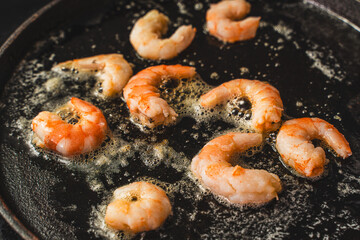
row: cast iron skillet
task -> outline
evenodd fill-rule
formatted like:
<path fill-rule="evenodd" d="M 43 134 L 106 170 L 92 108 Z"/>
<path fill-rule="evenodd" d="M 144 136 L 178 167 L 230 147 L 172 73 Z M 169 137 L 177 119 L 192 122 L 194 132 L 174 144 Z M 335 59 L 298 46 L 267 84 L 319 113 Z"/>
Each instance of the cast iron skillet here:
<path fill-rule="evenodd" d="M 117 1 L 87 1 L 86 7 L 82 1 L 56 0 L 42 9 L 20 27 L 0 49 L 1 107 L 1 145 L 0 179 L 1 213 L 4 217 L 24 239 L 90 239 L 103 238 L 104 234 L 96 230 L 94 212 L 115 188 L 144 176 L 155 178 L 174 186 L 183 179 L 184 174 L 162 164 L 151 169 L 145 167 L 139 155 L 130 160 L 134 163 L 120 168 L 120 172 L 108 175 L 100 173 L 97 178 L 108 192 L 99 192 L 90 186 L 87 172 L 68 163 L 60 162 L 57 156 L 43 153 L 36 155 L 22 132 L 28 130 L 29 126 L 22 129 L 18 126 L 32 118 L 45 107 L 36 104 L 27 106 L 28 92 L 33 92 L 36 84 L 42 84 L 46 80 L 40 77 L 29 85 L 19 86 L 26 77 L 30 78 L 42 71 L 48 71 L 55 62 L 98 54 L 119 51 L 133 64 L 135 73 L 148 66 L 159 64 L 138 58 L 127 39 L 133 21 L 149 9 L 156 8 L 162 11 L 176 23 L 192 23 L 198 30 L 196 38 L 189 48 L 173 60 L 160 62 L 167 64 L 194 64 L 203 80 L 213 85 L 238 77 L 268 81 L 279 89 L 284 103 L 286 116 L 297 117 L 317 116 L 331 122 L 347 137 L 353 150 L 353 156 L 346 160 L 335 159 L 329 152 L 330 161 L 325 177 L 315 182 L 294 176 L 277 160 L 277 154 L 266 144 L 263 152 L 250 159 L 249 166 L 265 168 L 279 175 L 284 185 L 284 190 L 279 200 L 260 208 L 234 208 L 218 201 L 211 195 L 206 195 L 199 199 L 189 197 L 184 191 L 191 192 L 197 185 L 183 186 L 172 194 L 173 214 L 161 229 L 136 236 L 136 238 L 155 239 L 161 238 L 174 239 L 225 238 L 229 239 L 248 238 L 333 238 L 355 239 L 359 233 L 359 140 L 360 34 L 353 27 L 341 21 L 328 12 L 301 1 L 253 1 L 251 15 L 261 15 L 263 23 L 256 38 L 247 42 L 225 45 L 204 32 L 204 16 L 209 2 L 164 1 L 156 2 L 138 1 L 134 4 Z M 155 136 L 159 140 L 168 139 L 171 147 L 191 159 L 211 137 L 211 133 L 219 128 L 228 128 L 227 124 L 219 122 L 199 126 L 192 118 L 184 118 L 174 127 L 151 136 L 141 133 L 135 126 L 127 125 L 129 132 L 120 136 L 129 141 L 134 137 L 147 140 Z M 120 99 L 105 101 L 93 99 L 71 83 L 60 97 L 71 94 L 81 97 L 86 96 L 103 109 L 118 107 L 121 114 L 128 114 L 125 106 Z M 337 12 L 359 24 L 357 2 L 349 1 L 350 10 Z M 30 75 L 25 66 L 35 58 L 41 63 Z M 116 120 L 105 110 L 111 129 L 119 131 Z M 256 163 L 255 159 L 264 159 L 266 163 Z M 330 7 L 335 10 L 340 10 L 333 2 Z M 194 134 L 201 136 L 195 139 Z"/>

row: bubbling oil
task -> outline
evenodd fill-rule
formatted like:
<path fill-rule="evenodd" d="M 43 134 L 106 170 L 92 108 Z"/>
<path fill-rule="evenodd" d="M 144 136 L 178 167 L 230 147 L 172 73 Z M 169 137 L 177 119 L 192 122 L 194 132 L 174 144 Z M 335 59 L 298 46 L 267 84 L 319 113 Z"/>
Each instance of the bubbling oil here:
<path fill-rule="evenodd" d="M 253 148 L 243 155 L 247 160 L 236 162 L 251 168 L 259 168 L 268 170 L 279 175 L 285 186 L 277 201 L 272 202 L 265 206 L 236 206 L 230 203 L 225 199 L 214 195 L 207 189 L 202 187 L 192 174 L 189 168 L 191 161 L 184 152 L 176 151 L 171 145 L 169 139 L 157 136 L 155 132 L 149 134 L 138 131 L 139 135 L 131 136 L 136 131 L 125 105 L 122 100 L 106 101 L 96 99 L 91 90 L 94 85 L 88 84 L 83 98 L 99 106 L 104 112 L 113 130 L 103 145 L 96 151 L 70 159 L 65 158 L 41 149 L 33 149 L 33 153 L 42 155 L 49 160 L 57 160 L 65 164 L 70 169 L 86 173 L 86 180 L 90 189 L 100 195 L 102 200 L 98 205 L 92 206 L 90 217 L 90 231 L 96 236 L 111 239 L 129 239 L 135 237 L 131 234 L 115 231 L 109 228 L 104 221 L 105 209 L 111 199 L 113 191 L 118 187 L 136 181 L 147 181 L 159 186 L 164 189 L 171 201 L 173 208 L 173 214 L 158 231 L 166 238 L 166 228 L 174 225 L 180 227 L 186 222 L 195 223 L 197 219 L 208 218 L 212 224 L 207 228 L 206 232 L 198 233 L 201 238 L 221 238 L 230 233 L 229 226 L 240 226 L 231 230 L 231 237 L 240 237 L 257 234 L 275 237 L 286 237 L 292 222 L 301 222 L 300 213 L 311 205 L 309 200 L 313 189 L 311 184 L 300 180 L 291 174 L 284 173 L 276 160 L 277 156 L 262 147 Z M 202 138 L 203 145 L 209 140 L 232 131 L 251 132 L 248 121 L 242 116 L 231 114 L 234 109 L 243 99 L 233 99 L 222 106 L 218 106 L 213 109 L 203 109 L 198 102 L 200 96 L 213 88 L 204 82 L 199 75 L 188 81 L 183 80 L 171 90 L 160 94 L 179 114 L 180 118 L 190 117 L 196 120 L 191 131 L 199 132 L 201 136 L 196 133 L 189 134 L 196 140 Z M 43 71 L 35 74 L 31 74 L 33 64 L 24 64 L 27 75 L 32 77 L 22 79 L 24 86 L 32 86 L 33 91 L 28 93 L 27 99 L 34 105 L 30 108 L 24 107 L 24 116 L 10 125 L 19 129 L 23 139 L 31 139 L 30 118 L 36 114 L 32 109 L 48 110 L 55 109 L 68 101 L 68 96 L 48 90 L 49 86 L 48 79 L 53 79 L 56 86 L 66 85 L 70 78 Z M 212 127 L 210 123 L 217 119 L 230 123 L 230 127 L 213 129 L 211 134 L 200 133 L 202 129 Z M 339 182 L 338 187 L 343 187 L 342 194 L 348 196 L 345 189 L 351 189 L 346 182 Z M 176 175 L 175 180 L 163 175 L 164 170 Z M 75 92 L 80 89 L 75 85 L 70 85 L 69 92 Z M 263 223 L 267 228 L 254 229 L 247 226 L 257 226 Z M 34 81 L 41 81 L 44 83 L 33 87 Z M 179 204 L 177 199 L 182 199 L 186 204 Z M 134 170 L 134 165 L 143 170 L 139 171 Z M 280 229 L 275 228 L 279 225 L 286 226 Z M 274 219 L 277 214 L 283 217 Z M 54 95 L 60 97 L 53 99 Z"/>
<path fill-rule="evenodd" d="M 342 204 L 357 194 L 360 182 L 354 175 L 341 169 L 341 163 L 331 158 L 332 170 L 336 169 L 336 179 L 327 176 L 316 183 L 295 176 L 285 168 L 278 159 L 278 154 L 271 148 L 275 134 L 270 134 L 266 143 L 260 149 L 252 149 L 238 162 L 250 168 L 264 169 L 278 175 L 283 183 L 283 190 L 278 199 L 262 207 L 246 206 L 235 206 L 226 200 L 213 195 L 196 180 L 189 169 L 192 157 L 211 139 L 231 131 L 252 132 L 248 119 L 241 114 L 237 105 L 242 99 L 233 99 L 222 106 L 204 110 L 199 103 L 199 97 L 213 87 L 204 82 L 199 75 L 189 80 L 182 80 L 175 86 L 164 86 L 161 95 L 179 115 L 179 120 L 176 125 L 166 128 L 161 132 L 144 132 L 133 124 L 125 103 L 120 98 L 110 99 L 99 98 L 97 92 L 97 80 L 88 76 L 75 73 L 69 75 L 47 71 L 42 60 L 30 59 L 22 62 L 15 76 L 7 86 L 0 107 L 8 119 L 2 119 L 11 136 L 15 136 L 19 142 L 24 142 L 31 155 L 52 163 L 59 163 L 78 175 L 84 175 L 87 186 L 99 198 L 91 207 L 88 232 L 99 238 L 115 239 L 150 238 L 147 232 L 134 236 L 109 229 L 104 220 L 105 210 L 112 197 L 113 191 L 120 186 L 137 181 L 146 181 L 156 184 L 165 190 L 170 199 L 173 209 L 173 213 L 161 228 L 155 231 L 161 239 L 174 238 L 170 231 L 185 233 L 192 231 L 188 238 L 195 239 L 261 239 L 287 238 L 292 237 L 294 226 L 302 226 L 304 238 L 340 238 L 346 231 L 359 229 L 359 224 L 352 216 L 352 208 L 342 208 L 334 213 L 333 209 L 336 200 Z M 327 58 L 331 58 L 331 52 L 312 44 L 306 49 L 296 36 L 296 32 L 283 21 L 276 24 L 261 21 L 259 34 L 254 41 L 237 45 L 226 45 L 209 40 L 206 44 L 220 48 L 224 53 L 235 50 L 237 46 L 249 44 L 255 49 L 262 47 L 267 51 L 265 69 L 257 69 L 256 64 L 248 63 L 251 59 L 241 59 L 241 53 L 226 61 L 236 61 L 240 66 L 233 72 L 227 69 L 219 69 L 217 65 L 201 58 L 201 49 L 191 49 L 191 54 L 185 51 L 178 62 L 196 66 L 204 79 L 214 84 L 236 77 L 274 81 L 268 76 L 286 66 L 286 62 L 280 57 L 291 48 L 297 50 L 306 50 L 304 54 L 311 62 L 312 68 L 320 70 L 320 74 L 327 79 L 324 91 L 333 99 L 336 94 L 330 90 L 332 79 L 342 81 L 346 73 L 340 73 Z M 103 111 L 112 132 L 101 147 L 94 152 L 69 159 L 35 147 L 31 144 L 32 132 L 30 127 L 32 118 L 42 110 L 52 111 L 67 102 L 70 96 L 75 96 L 92 103 Z M 129 31 L 135 20 L 146 12 L 144 9 L 153 8 L 164 9 L 161 5 L 149 1 L 137 3 L 133 2 L 119 1 L 116 9 L 136 12 L 127 16 L 131 19 L 126 27 Z M 332 113 L 326 104 L 312 106 L 301 98 L 289 103 L 303 115 L 309 114 L 331 116 Z M 178 5 L 184 15 L 176 19 L 177 23 L 182 23 L 187 12 L 195 11 L 204 15 L 210 3 L 195 3 L 183 1 Z M 150 63 L 129 52 L 125 59 L 132 59 L 137 68 L 146 68 Z M 61 45 L 67 33 L 63 31 L 49 39 L 56 45 Z M 123 36 L 117 33 L 115 49 L 126 46 Z M 46 58 L 52 63 L 57 56 L 53 53 Z M 188 126 L 181 125 L 190 118 L 192 120 Z M 337 198 L 328 198 L 330 192 L 334 192 Z M 104 28 L 95 34 L 103 36 Z M 82 206 L 72 205 L 75 210 Z M 339 112 L 337 119 L 342 119 Z M 90 28 L 86 31 L 96 31 Z"/>

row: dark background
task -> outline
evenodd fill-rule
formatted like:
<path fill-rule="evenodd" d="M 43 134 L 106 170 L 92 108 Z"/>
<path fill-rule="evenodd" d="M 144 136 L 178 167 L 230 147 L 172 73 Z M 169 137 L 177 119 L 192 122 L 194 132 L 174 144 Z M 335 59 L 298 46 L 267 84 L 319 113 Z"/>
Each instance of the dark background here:
<path fill-rule="evenodd" d="M 39 9 L 51 1 L 52 0 L 12 0 L 8 1 L 1 1 L 0 6 L 0 45 L 2 45 L 6 40 L 16 29 L 20 25 L 28 18 Z M 20 240 L 21 238 L 8 224 L 0 215 L 0 240 Z"/>

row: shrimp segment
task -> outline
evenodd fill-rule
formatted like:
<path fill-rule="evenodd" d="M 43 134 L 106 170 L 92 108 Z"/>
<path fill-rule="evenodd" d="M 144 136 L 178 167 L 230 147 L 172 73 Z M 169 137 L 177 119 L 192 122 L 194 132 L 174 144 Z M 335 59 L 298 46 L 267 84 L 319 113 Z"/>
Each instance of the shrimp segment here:
<path fill-rule="evenodd" d="M 170 59 L 176 56 L 190 45 L 195 35 L 196 31 L 191 25 L 179 27 L 171 37 L 166 39 L 160 39 L 161 35 L 167 33 L 169 20 L 164 14 L 160 13 L 156 10 L 152 10 L 137 21 L 134 26 L 130 34 L 130 41 L 133 46 L 139 55 L 145 58 L 155 60 L 166 59 Z"/>
<path fill-rule="evenodd" d="M 239 21 L 234 21 L 234 19 L 241 19 L 245 17 L 250 11 L 251 5 L 244 0 L 230 0 L 228 1 L 222 1 L 216 4 L 212 4 L 206 15 L 207 28 L 210 34 L 225 42 L 234 43 L 232 42 L 247 40 L 255 37 L 257 29 L 259 25 L 260 17 L 249 17 L 243 20 Z"/>
<path fill-rule="evenodd" d="M 249 169 L 245 169 L 237 165 L 234 168 L 229 162 L 234 155 L 241 153 L 251 147 L 262 144 L 262 135 L 255 133 L 228 133 L 212 140 L 204 146 L 198 155 L 193 158 L 191 165 L 191 169 L 195 176 L 207 187 L 214 193 L 222 196 L 228 199 L 231 203 L 244 204 L 253 203 L 258 204 L 265 203 L 277 197 L 277 193 L 281 191 L 281 187 L 280 180 L 277 175 L 268 172 L 264 170 Z"/>
<path fill-rule="evenodd" d="M 71 108 L 80 118 L 76 124 L 70 124 L 66 122 L 59 116 L 54 113 L 48 112 L 47 111 L 41 112 L 32 120 L 32 128 L 35 134 L 35 144 L 40 147 L 49 149 L 57 152 L 65 156 L 70 156 L 90 152 L 99 146 L 105 139 L 108 128 L 105 117 L 99 109 L 89 103 L 74 97 L 67 103 L 67 107 Z"/>
<path fill-rule="evenodd" d="M 125 87 L 123 93 L 129 109 L 132 115 L 142 124 L 150 128 L 153 128 L 159 125 L 168 125 L 176 121 L 177 114 L 164 99 L 160 98 L 160 92 L 158 88 L 162 82 L 162 81 L 170 78 L 174 79 L 191 78 L 196 74 L 195 68 L 181 65 L 160 65 L 147 68 L 141 71 L 131 78 Z"/>
<path fill-rule="evenodd" d="M 287 121 L 281 127 L 276 140 L 276 147 L 284 162 L 296 170 L 300 174 L 307 177 L 315 177 L 321 175 L 324 170 L 324 166 L 328 160 L 326 158 L 324 150 L 320 147 L 315 147 L 311 142 L 312 139 L 319 139 L 326 142 L 341 158 L 346 158 L 352 155 L 352 154 L 349 144 L 343 135 L 331 124 L 319 118 L 301 118 Z"/>
<path fill-rule="evenodd" d="M 278 90 L 269 84 L 256 80 L 236 79 L 225 83 L 213 89 L 200 97 L 200 102 L 203 107 L 207 108 L 211 108 L 217 105 L 225 102 L 237 96 L 240 97 L 244 96 L 248 98 L 252 105 L 252 125 L 255 130 L 259 132 L 268 131 L 274 131 L 279 128 L 283 109 L 283 104 Z"/>
<path fill-rule="evenodd" d="M 160 188 L 152 184 L 145 182 L 136 182 L 119 188 L 114 191 L 114 199 L 107 207 L 105 218 L 105 222 L 111 227 L 117 230 L 121 230 L 135 233 L 157 229 L 158 227 L 162 225 L 171 212 L 171 204 L 165 192 Z"/>
<path fill-rule="evenodd" d="M 103 95 L 108 97 L 112 97 L 120 93 L 123 88 L 131 77 L 133 73 L 132 69 L 128 62 L 123 58 L 123 55 L 119 54 L 108 54 L 104 55 L 99 55 L 86 58 L 72 60 L 60 63 L 53 67 L 52 70 L 59 72 L 64 69 L 75 69 L 81 72 L 89 72 L 94 73 L 96 77 L 98 77 L 101 83 L 102 87 L 102 91 Z"/>

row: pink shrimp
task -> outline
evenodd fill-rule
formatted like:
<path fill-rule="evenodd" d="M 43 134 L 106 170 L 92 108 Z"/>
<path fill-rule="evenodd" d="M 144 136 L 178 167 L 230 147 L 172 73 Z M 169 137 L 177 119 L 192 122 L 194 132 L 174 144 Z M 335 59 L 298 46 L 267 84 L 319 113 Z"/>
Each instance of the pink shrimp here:
<path fill-rule="evenodd" d="M 111 227 L 117 230 L 121 230 L 135 233 L 152 230 L 156 229 L 162 225 L 171 212 L 171 204 L 165 192 L 160 188 L 152 184 L 145 182 L 136 182 L 119 188 L 114 191 L 114 199 L 107 207 L 105 218 L 105 222 Z"/>
<path fill-rule="evenodd" d="M 225 83 L 213 89 L 207 93 L 201 96 L 200 101 L 201 105 L 206 108 L 210 108 L 214 107 L 218 104 L 221 104 L 235 97 L 247 97 L 250 101 L 252 105 L 252 126 L 257 132 L 270 131 L 274 131 L 280 127 L 281 117 L 283 109 L 283 104 L 278 90 L 269 84 L 257 80 L 237 79 Z"/>
<path fill-rule="evenodd" d="M 319 118 L 302 118 L 298 119 L 293 119 L 285 122 L 280 129 L 276 142 L 276 147 L 284 162 L 295 170 L 300 174 L 307 177 L 316 177 L 322 174 L 324 170 L 324 167 L 327 161 L 324 150 L 320 147 L 315 148 L 311 141 L 313 139 L 319 139 L 325 141 L 337 154 L 343 158 L 351 156 L 352 154 L 349 144 L 343 135 L 331 124 Z"/>
<path fill-rule="evenodd" d="M 150 128 L 153 128 L 160 125 L 169 125 L 175 122 L 178 115 L 169 105 L 164 99 L 160 98 L 159 87 L 163 80 L 172 79 L 192 78 L 196 73 L 195 68 L 181 65 L 160 65 L 147 68 L 141 71 L 131 78 L 125 87 L 123 93 L 131 114 L 142 124 Z"/>
<path fill-rule="evenodd" d="M 59 116 L 57 114 L 45 111 L 38 114 L 32 121 L 32 128 L 35 134 L 34 142 L 40 147 L 46 148 L 57 152 L 65 156 L 70 156 L 90 152 L 97 148 L 105 139 L 108 128 L 106 120 L 101 111 L 96 107 L 89 103 L 74 97 L 72 97 L 65 107 L 70 109 L 75 112 L 79 119 L 76 124 L 70 124 L 65 121 Z"/>
<path fill-rule="evenodd" d="M 222 1 L 216 4 L 212 4 L 206 15 L 207 28 L 210 34 L 225 42 L 231 42 L 247 40 L 255 37 L 257 29 L 259 25 L 260 17 L 249 17 L 243 20 L 239 21 L 234 21 L 234 19 L 241 19 L 245 17 L 250 11 L 251 5 L 244 0 L 231 0 L 227 1 Z"/>
<path fill-rule="evenodd" d="M 247 204 L 251 203 L 260 204 L 265 203 L 277 197 L 281 189 L 281 185 L 280 180 L 277 175 L 268 172 L 264 170 L 249 169 L 245 169 L 237 165 L 233 167 L 229 162 L 234 155 L 245 151 L 249 148 L 255 146 L 260 145 L 262 141 L 262 135 L 255 133 L 228 133 L 212 140 L 204 146 L 198 155 L 193 158 L 191 165 L 191 170 L 198 179 L 215 194 L 225 197 L 232 203 L 243 204 Z"/>
<path fill-rule="evenodd" d="M 104 54 L 80 59 L 76 59 L 60 63 L 54 66 L 52 70 L 60 72 L 65 68 L 67 69 L 72 68 L 77 70 L 81 72 L 89 72 L 93 74 L 98 77 L 102 87 L 102 94 L 107 97 L 112 97 L 118 95 L 131 77 L 133 73 L 132 69 L 128 62 L 123 58 L 123 55 L 119 54 Z"/>
<path fill-rule="evenodd" d="M 166 33 L 168 29 L 168 25 L 169 19 L 164 14 L 160 13 L 156 10 L 152 10 L 137 21 L 134 26 L 130 34 L 130 41 L 133 46 L 139 55 L 145 58 L 155 60 L 166 59 L 170 59 L 176 56 L 190 45 L 195 36 L 196 31 L 197 30 L 190 25 L 186 26 L 180 26 L 173 35 L 169 38 L 165 39 L 160 39 L 161 35 Z"/>

